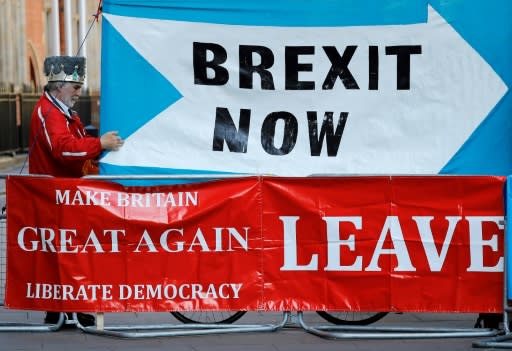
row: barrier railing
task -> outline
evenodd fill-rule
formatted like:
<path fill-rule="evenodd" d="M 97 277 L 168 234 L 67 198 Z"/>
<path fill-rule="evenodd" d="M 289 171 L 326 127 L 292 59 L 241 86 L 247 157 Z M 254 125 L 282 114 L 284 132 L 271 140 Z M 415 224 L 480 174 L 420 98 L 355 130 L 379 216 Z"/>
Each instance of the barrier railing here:
<path fill-rule="evenodd" d="M 508 212 L 511 210 L 507 208 L 506 212 L 505 223 L 504 248 L 504 261 L 503 290 L 504 288 L 503 297 L 503 325 L 504 335 L 497 336 L 493 338 L 479 341 L 473 343 L 473 347 L 478 348 L 493 348 L 512 349 L 512 334 L 510 327 L 509 312 L 512 312 L 512 307 L 509 303 L 509 287 L 510 279 L 508 271 L 511 265 L 509 261 L 511 258 L 509 254 L 509 245 L 511 244 L 506 222 L 507 222 Z M 511 177 L 509 176 L 507 180 L 505 196 L 507 202 L 512 192 Z"/>
<path fill-rule="evenodd" d="M 64 323 L 75 324 L 84 332 L 98 335 L 113 336 L 127 338 L 198 335 L 228 333 L 271 332 L 279 330 L 292 321 L 290 312 L 283 312 L 283 317 L 280 322 L 273 324 L 241 324 L 237 325 L 227 324 L 185 324 L 119 325 L 105 326 L 103 313 L 97 313 L 96 326 L 86 327 L 80 324 L 75 313 L 72 320 L 66 320 L 65 314 L 61 313 L 58 323 L 54 325 L 0 322 L 0 331 L 54 331 L 59 329 Z M 477 337 L 498 335 L 501 331 L 494 329 L 431 328 L 395 327 L 332 326 L 320 325 L 309 325 L 305 323 L 302 312 L 298 312 L 297 317 L 293 322 L 309 333 L 322 337 L 338 339 L 355 339 L 438 338 Z M 155 175 L 133 176 L 129 175 L 107 176 L 89 176 L 84 178 L 98 180 L 178 180 L 216 179 L 239 178 L 245 175 L 207 174 L 192 175 Z M 5 215 L 0 220 L 0 234 L 3 238 L 0 253 L 2 261 L 2 281 L 5 281 L 5 246 L 6 228 Z M 0 174 L 0 179 L 9 176 Z M 509 333 L 507 322 L 506 333 Z M 479 348 L 479 343 L 474 345 Z"/>
<path fill-rule="evenodd" d="M 89 327 L 81 326 L 75 316 L 76 325 L 84 332 L 97 335 L 121 337 L 124 338 L 140 338 L 170 336 L 186 336 L 233 333 L 266 332 L 274 332 L 284 327 L 290 320 L 291 316 L 290 312 L 284 312 L 282 319 L 279 323 L 275 324 L 204 324 L 185 324 L 179 325 L 175 324 L 129 325 L 120 325 L 104 326 L 103 314 L 97 314 L 97 325 Z"/>
<path fill-rule="evenodd" d="M 0 332 L 47 332 L 60 330 L 65 321 L 65 314 L 61 312 L 58 322 L 55 324 L 46 324 L 40 323 L 0 321 Z M 6 275 L 6 240 L 7 236 L 6 223 L 6 215 L 0 215 L 0 306 L 4 306 Z"/>
<path fill-rule="evenodd" d="M 444 338 L 459 338 L 476 337 L 493 336 L 499 334 L 499 330 L 487 328 L 478 329 L 460 328 L 438 328 L 434 327 L 428 328 L 424 328 L 401 326 L 341 326 L 319 325 L 309 325 L 304 321 L 302 312 L 298 312 L 298 321 L 300 326 L 306 331 L 314 335 L 330 339 L 421 339 Z"/>
<path fill-rule="evenodd" d="M 210 334 L 233 333 L 258 332 L 273 332 L 282 328 L 290 319 L 290 312 L 284 312 L 282 320 L 276 324 L 255 325 L 253 324 L 187 324 L 179 325 L 171 324 L 137 325 L 122 325 L 104 326 L 104 322 L 103 314 L 97 314 L 99 321 L 95 327 L 87 327 L 81 326 L 77 321 L 77 324 L 84 332 L 99 335 L 114 336 L 128 338 L 135 338 L 169 336 L 204 335 Z M 104 180 L 187 180 L 214 179 L 229 179 L 242 177 L 245 175 L 219 174 L 195 174 L 191 175 L 141 175 L 137 176 L 127 175 L 97 176 L 86 176 L 85 179 Z"/>
<path fill-rule="evenodd" d="M 97 324 L 93 327 L 85 327 L 80 324 L 75 312 L 72 319 L 68 319 L 64 313 L 60 313 L 59 321 L 55 324 L 27 323 L 0 321 L 0 332 L 42 332 L 57 331 L 65 324 L 75 324 L 83 331 L 91 334 L 120 337 L 125 338 L 138 338 L 168 336 L 205 335 L 210 334 L 233 333 L 256 332 L 272 332 L 281 329 L 290 319 L 290 312 L 284 312 L 282 320 L 276 324 L 265 324 L 261 325 L 253 324 L 240 324 L 236 325 L 228 324 L 166 324 L 138 325 L 120 325 L 104 326 L 104 313 L 97 313 Z M 0 215 L 0 306 L 4 305 L 4 296 L 6 277 L 6 215 Z"/>
<path fill-rule="evenodd" d="M 55 331 L 59 329 L 65 324 L 74 324 L 83 331 L 91 334 L 129 338 L 139 338 L 169 336 L 204 335 L 213 334 L 259 332 L 272 332 L 281 329 L 290 319 L 290 312 L 283 312 L 282 320 L 275 324 L 176 324 L 124 325 L 112 325 L 106 326 L 104 320 L 104 313 L 96 313 L 96 326 L 88 327 L 81 325 L 75 313 L 71 314 L 74 318 L 68 319 L 65 313 L 60 313 L 59 321 L 56 325 L 23 323 L 0 322 L 0 331 Z M 238 178 L 242 175 L 217 175 L 157 175 L 125 176 L 93 176 L 83 177 L 88 179 L 109 180 L 182 180 L 215 179 Z M 6 259 L 5 255 L 6 249 L 6 216 L 2 215 L 0 222 L 0 232 L 1 242 L 0 253 L 2 286 L 0 286 L 3 295 L 5 285 Z M 0 179 L 4 179 L 9 175 L 1 174 Z M 2 306 L 4 301 L 2 296 Z"/>

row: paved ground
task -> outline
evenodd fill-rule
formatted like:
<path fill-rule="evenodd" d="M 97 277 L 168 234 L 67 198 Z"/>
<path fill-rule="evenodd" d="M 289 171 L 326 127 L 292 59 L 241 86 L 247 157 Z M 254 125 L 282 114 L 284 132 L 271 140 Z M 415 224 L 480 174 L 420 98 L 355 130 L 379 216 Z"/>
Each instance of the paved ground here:
<path fill-rule="evenodd" d="M 227 351 L 233 350 L 254 351 L 272 350 L 277 351 L 291 350 L 295 351 L 354 350 L 360 351 L 371 350 L 417 350 L 421 351 L 442 350 L 451 351 L 472 349 L 472 342 L 483 338 L 406 339 L 378 340 L 369 339 L 357 340 L 329 340 L 308 333 L 298 327 L 294 318 L 292 325 L 275 332 L 207 335 L 199 336 L 166 337 L 137 339 L 124 339 L 87 334 L 77 329 L 52 332 L 0 332 L 0 350 L 50 350 L 55 351 L 66 350 L 121 350 L 126 351 L 131 350 L 214 351 L 218 350 Z M 393 326 L 451 328 L 473 328 L 477 314 L 429 314 L 407 313 L 405 314 L 391 314 L 371 326 Z M 105 325 L 134 324 L 180 324 L 168 313 L 125 313 L 121 314 L 105 314 Z M 0 306 L 0 329 L 2 322 L 31 323 L 41 323 L 44 315 L 42 312 L 33 312 L 6 310 Z M 27 155 L 0 156 L 0 174 L 12 174 L 27 173 L 28 165 L 24 164 Z M 249 312 L 236 324 L 277 324 L 281 319 L 282 314 Z M 3 305 L 5 274 L 5 256 L 0 251 L 0 258 L 3 262 L 0 271 L 0 301 Z M 314 312 L 304 314 L 306 323 L 314 325 L 325 324 Z M 5 204 L 5 189 L 4 180 L 0 178 L 0 206 Z M 0 250 L 6 246 L 1 245 Z"/>

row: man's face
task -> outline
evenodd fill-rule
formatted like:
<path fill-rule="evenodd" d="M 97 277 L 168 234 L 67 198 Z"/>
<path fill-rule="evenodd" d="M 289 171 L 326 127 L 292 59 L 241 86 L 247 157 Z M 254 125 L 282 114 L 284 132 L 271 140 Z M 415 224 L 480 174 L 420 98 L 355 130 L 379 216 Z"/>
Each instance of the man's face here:
<path fill-rule="evenodd" d="M 82 84 L 78 83 L 73 83 L 65 82 L 62 86 L 58 91 L 57 98 L 70 108 L 77 102 L 81 94 Z"/>

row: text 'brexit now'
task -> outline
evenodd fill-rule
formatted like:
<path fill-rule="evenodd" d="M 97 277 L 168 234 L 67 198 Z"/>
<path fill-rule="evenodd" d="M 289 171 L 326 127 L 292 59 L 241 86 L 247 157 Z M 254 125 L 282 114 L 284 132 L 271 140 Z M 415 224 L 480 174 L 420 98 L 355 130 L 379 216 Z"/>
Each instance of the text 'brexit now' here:
<path fill-rule="evenodd" d="M 314 56 L 318 50 L 315 46 L 285 46 L 284 51 L 279 54 L 283 58 L 278 58 L 284 65 L 275 65 L 277 55 L 269 47 L 258 45 L 238 45 L 238 52 L 229 54 L 238 57 L 238 64 L 228 61 L 228 50 L 220 44 L 208 42 L 193 42 L 193 60 L 194 82 L 195 86 L 223 86 L 233 79 L 238 79 L 238 88 L 242 89 L 283 92 L 316 90 L 320 85 L 322 91 L 332 91 L 339 80 L 338 85 L 352 91 L 361 89 L 357 79 L 348 66 L 357 50 L 367 50 L 361 57 L 367 60 L 367 78 L 369 91 L 379 89 L 379 46 L 371 46 L 361 49 L 356 45 L 345 46 L 342 53 L 336 46 L 321 46 L 326 63 L 314 67 Z M 230 153 L 248 153 L 250 131 L 259 127 L 260 142 L 263 151 L 270 155 L 281 156 L 290 154 L 294 149 L 298 140 L 299 128 L 307 128 L 310 156 L 321 156 L 324 143 L 326 145 L 324 154 L 331 158 L 337 156 L 349 112 L 321 111 L 306 110 L 301 117 L 286 110 L 275 110 L 252 118 L 253 112 L 251 108 L 240 108 L 239 111 L 230 110 L 227 105 L 216 107 L 212 146 L 212 151 L 225 151 L 225 145 Z M 422 45 L 394 45 L 384 47 L 383 52 L 388 56 L 396 56 L 396 90 L 411 90 L 411 57 L 422 53 Z M 257 87 L 254 82 L 256 76 L 261 84 Z M 263 122 L 254 127 L 254 119 Z M 310 78 L 300 78 L 306 74 L 310 74 Z M 266 105 L 263 101 L 253 103 Z M 284 73 L 275 71 L 284 69 Z M 298 97 L 295 104 L 302 99 Z"/>

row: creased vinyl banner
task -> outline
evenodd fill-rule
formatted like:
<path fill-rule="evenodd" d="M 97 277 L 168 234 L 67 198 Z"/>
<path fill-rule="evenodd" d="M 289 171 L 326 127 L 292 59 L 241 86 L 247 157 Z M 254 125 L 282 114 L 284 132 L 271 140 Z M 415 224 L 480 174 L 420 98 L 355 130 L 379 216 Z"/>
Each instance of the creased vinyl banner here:
<path fill-rule="evenodd" d="M 494 312 L 501 310 L 503 276 L 503 177 L 465 177 L 459 176 L 290 178 L 256 177 L 171 186 L 127 187 L 118 184 L 87 180 L 41 178 L 16 176 L 7 178 L 8 229 L 6 307 L 20 309 L 66 311 L 272 310 L 306 310 Z"/>
<path fill-rule="evenodd" d="M 140 174 L 210 172 L 304 176 L 314 174 L 480 174 L 507 175 L 512 173 L 512 141 L 510 137 L 512 102 L 508 89 L 512 81 L 511 2 L 507 0 L 477 0 L 466 2 L 455 0 L 337 0 L 185 1 L 165 0 L 154 2 L 138 0 L 104 0 L 102 32 L 102 78 L 101 101 L 102 131 L 117 130 L 126 141 L 122 150 L 105 154 L 100 165 L 103 174 Z"/>

